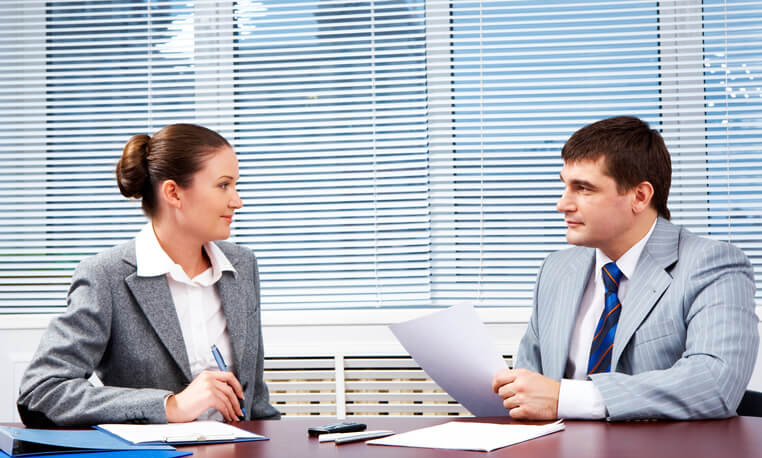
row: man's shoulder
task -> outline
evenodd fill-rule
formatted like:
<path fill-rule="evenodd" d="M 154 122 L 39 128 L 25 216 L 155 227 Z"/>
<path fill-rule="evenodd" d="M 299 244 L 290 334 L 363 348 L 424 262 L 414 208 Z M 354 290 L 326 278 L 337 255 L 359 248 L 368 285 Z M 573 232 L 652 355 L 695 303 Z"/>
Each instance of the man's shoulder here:
<path fill-rule="evenodd" d="M 694 232 L 689 228 L 666 221 L 660 222 L 660 230 L 654 233 L 646 246 L 646 250 L 649 255 L 648 259 L 667 270 L 671 275 L 693 277 L 699 272 L 709 270 L 713 272 L 722 272 L 728 269 L 741 269 L 745 271 L 751 271 L 751 265 L 748 258 L 743 251 L 730 242 Z"/>
<path fill-rule="evenodd" d="M 683 226 L 677 226 L 679 229 L 679 239 L 678 250 L 680 259 L 691 258 L 700 258 L 720 256 L 741 257 L 746 257 L 743 251 L 731 242 L 717 239 L 695 233 Z"/>

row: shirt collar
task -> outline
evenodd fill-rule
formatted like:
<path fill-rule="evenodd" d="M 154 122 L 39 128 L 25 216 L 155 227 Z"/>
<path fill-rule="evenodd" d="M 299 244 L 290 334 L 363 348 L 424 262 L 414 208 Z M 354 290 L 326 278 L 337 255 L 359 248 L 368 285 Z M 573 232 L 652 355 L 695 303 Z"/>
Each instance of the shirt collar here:
<path fill-rule="evenodd" d="M 162 248 L 153 230 L 152 223 L 148 222 L 141 230 L 137 236 L 135 241 L 136 253 L 137 275 L 141 277 L 152 277 L 167 274 L 171 275 L 173 279 L 186 283 L 194 283 L 188 277 L 180 266 L 171 259 Z M 208 242 L 203 246 L 212 264 L 212 283 L 217 282 L 224 271 L 237 272 L 221 250 L 213 242 Z"/>
<path fill-rule="evenodd" d="M 646 244 L 650 238 L 656 226 L 658 219 L 657 217 L 646 235 L 619 258 L 616 262 L 617 266 L 627 279 L 631 278 L 634 272 L 640 257 Z M 603 266 L 612 261 L 609 257 L 604 254 L 600 249 L 596 249 L 596 268 L 595 272 L 600 272 Z"/>

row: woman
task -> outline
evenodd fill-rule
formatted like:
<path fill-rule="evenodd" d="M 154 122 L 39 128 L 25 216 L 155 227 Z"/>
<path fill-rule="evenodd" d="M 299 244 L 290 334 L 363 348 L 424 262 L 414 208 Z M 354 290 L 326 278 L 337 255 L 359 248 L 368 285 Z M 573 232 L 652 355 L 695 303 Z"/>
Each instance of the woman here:
<path fill-rule="evenodd" d="M 137 135 L 128 140 L 116 169 L 117 181 L 123 196 L 142 199 L 142 207 L 150 221 L 134 239 L 81 262 L 73 275 L 66 312 L 52 321 L 23 377 L 17 408 L 26 425 L 89 425 L 103 423 L 162 423 L 214 418 L 227 420 L 276 417 L 280 414 L 268 403 L 268 390 L 263 381 L 263 349 L 260 324 L 259 285 L 256 259 L 250 250 L 225 242 L 212 242 L 228 238 L 234 213 L 243 204 L 235 188 L 240 173 L 236 156 L 228 142 L 214 131 L 191 124 L 174 124 L 161 129 L 152 137 Z M 215 344 L 228 364 L 227 371 L 219 370 L 210 350 Z M 94 372 L 105 386 L 93 386 L 88 379 Z"/>

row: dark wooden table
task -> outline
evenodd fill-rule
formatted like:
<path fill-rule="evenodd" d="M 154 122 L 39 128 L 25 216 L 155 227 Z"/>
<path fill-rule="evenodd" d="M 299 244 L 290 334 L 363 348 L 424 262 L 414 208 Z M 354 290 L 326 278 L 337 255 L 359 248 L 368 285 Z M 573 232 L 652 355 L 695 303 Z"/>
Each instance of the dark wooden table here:
<path fill-rule="evenodd" d="M 722 420 L 667 422 L 643 422 L 609 423 L 602 421 L 565 421 L 566 430 L 487 453 L 483 452 L 397 447 L 367 445 L 359 442 L 337 446 L 330 442 L 321 443 L 307 435 L 307 427 L 335 422 L 332 418 L 321 417 L 275 420 L 240 422 L 236 426 L 270 437 L 268 441 L 183 447 L 178 449 L 193 451 L 195 458 L 233 458 L 280 457 L 286 458 L 369 457 L 421 458 L 434 457 L 509 457 L 513 458 L 566 457 L 610 458 L 621 457 L 653 458 L 668 457 L 762 457 L 762 418 L 738 417 Z M 508 418 L 406 417 L 365 417 L 351 420 L 365 422 L 370 430 L 387 429 L 400 433 L 449 421 L 478 421 L 500 423 L 511 423 Z"/>

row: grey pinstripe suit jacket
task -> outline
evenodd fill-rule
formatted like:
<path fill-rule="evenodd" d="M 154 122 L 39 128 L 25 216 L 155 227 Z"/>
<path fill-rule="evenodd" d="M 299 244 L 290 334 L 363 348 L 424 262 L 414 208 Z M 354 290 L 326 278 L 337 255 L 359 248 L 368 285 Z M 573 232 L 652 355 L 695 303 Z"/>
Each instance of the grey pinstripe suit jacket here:
<path fill-rule="evenodd" d="M 134 240 L 82 261 L 74 273 L 67 301 L 67 311 L 52 321 L 23 377 L 18 402 L 19 414 L 26 425 L 89 425 L 101 423 L 166 423 L 164 399 L 169 393 L 182 391 L 192 380 L 186 348 L 166 277 L 137 277 Z M 237 272 L 224 272 L 217 285 L 227 322 L 233 353 L 236 375 L 244 389 L 244 405 L 250 418 L 278 417 L 280 413 L 269 404 L 269 394 L 263 379 L 263 349 L 260 324 L 259 282 L 256 260 L 251 250 L 224 242 L 216 242 Z M 94 387 L 87 380 L 94 371 L 106 386 Z"/>
<path fill-rule="evenodd" d="M 758 351 L 758 321 L 754 308 L 755 287 L 751 265 L 745 255 L 734 246 L 698 236 L 659 217 L 655 230 L 645 247 L 624 297 L 612 355 L 612 372 L 592 375 L 591 379 L 603 396 L 609 420 L 620 420 L 668 418 L 679 419 L 719 418 L 733 416 L 751 376 Z M 533 314 L 518 351 L 516 366 L 529 369 L 558 380 L 564 376 L 570 341 L 578 307 L 595 262 L 594 248 L 575 247 L 549 255 L 540 270 L 536 284 Z"/>

